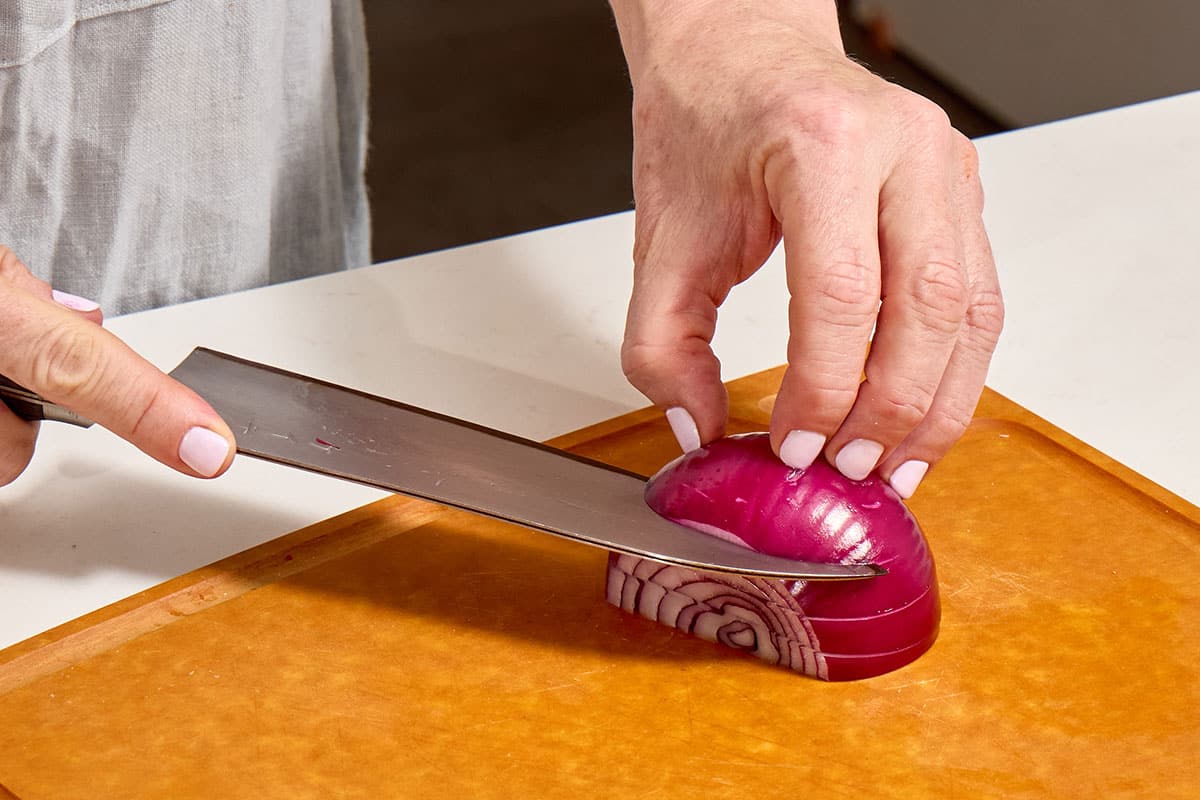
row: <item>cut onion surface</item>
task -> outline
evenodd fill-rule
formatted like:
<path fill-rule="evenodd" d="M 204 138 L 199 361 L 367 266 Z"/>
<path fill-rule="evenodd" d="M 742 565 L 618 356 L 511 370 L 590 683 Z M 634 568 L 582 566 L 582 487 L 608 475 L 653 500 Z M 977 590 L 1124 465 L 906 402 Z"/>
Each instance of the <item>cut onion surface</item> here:
<path fill-rule="evenodd" d="M 938 633 L 940 610 L 934 561 L 921 530 L 900 497 L 878 475 L 852 482 L 821 459 L 805 470 L 793 470 L 774 456 L 766 433 L 729 436 L 680 457 L 663 468 L 647 483 L 646 500 L 653 510 L 674 522 L 777 556 L 817 562 L 849 564 L 875 563 L 889 571 L 881 577 L 847 581 L 789 581 L 700 572 L 625 555 L 609 555 L 607 601 L 623 609 L 822 680 L 853 680 L 883 674 L 912 662 L 932 645 Z"/>

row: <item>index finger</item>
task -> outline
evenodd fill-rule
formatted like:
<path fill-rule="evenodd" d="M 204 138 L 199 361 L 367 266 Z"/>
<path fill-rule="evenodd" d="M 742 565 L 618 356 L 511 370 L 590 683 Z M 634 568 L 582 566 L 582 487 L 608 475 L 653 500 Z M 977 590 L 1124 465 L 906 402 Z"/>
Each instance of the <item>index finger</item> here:
<path fill-rule="evenodd" d="M 82 316 L 54 303 L 22 292 L 8 294 L 0 311 L 0 372 L 49 400 L 83 414 L 127 440 L 152 457 L 177 470 L 200 477 L 212 477 L 224 471 L 232 460 L 236 444 L 229 428 L 203 399 L 150 364 L 115 336 Z"/>

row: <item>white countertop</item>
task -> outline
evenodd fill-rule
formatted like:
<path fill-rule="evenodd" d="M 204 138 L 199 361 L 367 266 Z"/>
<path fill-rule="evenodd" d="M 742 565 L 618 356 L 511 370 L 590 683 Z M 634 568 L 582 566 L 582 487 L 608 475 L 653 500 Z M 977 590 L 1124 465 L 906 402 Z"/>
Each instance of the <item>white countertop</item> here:
<path fill-rule="evenodd" d="M 1200 393 L 1200 331 L 1192 305 L 1200 293 L 1200 256 L 1193 241 L 1200 212 L 1200 98 L 1197 93 L 988 138 L 979 142 L 987 201 L 986 215 L 1006 297 L 1009 321 L 988 382 L 990 386 L 1189 500 L 1200 505 L 1200 473 L 1189 455 L 1200 451 L 1200 426 L 1193 421 L 1194 397 Z M 107 325 L 155 363 L 169 370 L 196 345 L 205 345 L 542 440 L 645 405 L 619 372 L 618 352 L 630 282 L 632 214 L 621 214 L 347 272 L 113 319 Z M 33 465 L 15 484 L 0 490 L 0 648 L 169 578 L 383 496 L 375 490 L 243 458 L 221 479 L 207 482 L 184 478 L 151 461 L 108 432 L 47 424 Z M 729 379 L 784 362 L 787 318 L 780 253 L 756 277 L 735 291 L 722 313 L 715 345 Z"/>

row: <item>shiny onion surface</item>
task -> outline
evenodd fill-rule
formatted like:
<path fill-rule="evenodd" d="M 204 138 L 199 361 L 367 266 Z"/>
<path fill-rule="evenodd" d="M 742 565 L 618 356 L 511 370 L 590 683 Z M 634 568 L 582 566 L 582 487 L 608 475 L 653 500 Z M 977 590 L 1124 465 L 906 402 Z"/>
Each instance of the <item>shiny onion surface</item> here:
<path fill-rule="evenodd" d="M 910 663 L 928 649 L 937 637 L 940 612 L 934 563 L 923 534 L 899 496 L 877 476 L 851 482 L 821 459 L 805 470 L 792 470 L 774 456 L 765 432 L 727 437 L 684 455 L 667 465 L 647 483 L 646 500 L 655 511 L 673 521 L 766 553 L 798 559 L 836 563 L 875 563 L 889 570 L 887 576 L 855 581 L 785 581 L 700 572 L 624 555 L 609 556 L 607 601 L 625 610 L 825 681 L 852 680 L 882 674 Z"/>

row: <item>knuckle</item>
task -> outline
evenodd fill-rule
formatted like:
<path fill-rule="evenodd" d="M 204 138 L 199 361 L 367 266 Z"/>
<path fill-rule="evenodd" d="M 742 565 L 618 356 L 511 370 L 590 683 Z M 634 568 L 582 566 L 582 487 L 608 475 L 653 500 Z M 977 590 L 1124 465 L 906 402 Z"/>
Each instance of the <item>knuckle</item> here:
<path fill-rule="evenodd" d="M 642 344 L 626 342 L 622 347 L 620 353 L 620 362 L 623 373 L 628 380 L 637 387 L 638 381 L 646 369 L 651 360 L 646 347 Z"/>
<path fill-rule="evenodd" d="M 953 130 L 947 112 L 937 104 L 915 93 L 904 91 L 897 102 L 900 114 L 908 126 L 924 137 L 946 140 Z"/>
<path fill-rule="evenodd" d="M 883 407 L 878 415 L 892 426 L 905 430 L 915 429 L 927 416 L 933 401 L 933 393 L 916 385 L 910 385 L 899 391 L 888 392 L 884 397 Z"/>
<path fill-rule="evenodd" d="M 841 422 L 853 406 L 858 396 L 859 385 L 856 376 L 848 382 L 832 369 L 814 370 L 811 363 L 803 366 L 790 366 L 780 391 L 780 397 L 787 396 L 789 407 L 803 410 L 823 427 L 832 430 Z M 797 361 L 789 359 L 790 364 L 797 365 Z"/>
<path fill-rule="evenodd" d="M 978 180 L 980 169 L 980 161 L 978 151 L 974 143 L 966 136 L 955 130 L 953 136 L 955 149 L 960 161 L 962 175 L 965 179 L 973 181 Z"/>
<path fill-rule="evenodd" d="M 695 365 L 706 363 L 714 358 L 706 340 L 701 337 L 689 337 L 679 341 L 656 343 L 641 339 L 627 338 L 621 347 L 620 356 L 621 368 L 626 378 L 636 387 L 642 388 L 659 384 L 672 375 L 680 375 L 699 368 Z"/>
<path fill-rule="evenodd" d="M 970 301 L 965 314 L 966 325 L 971 334 L 982 338 L 983 342 L 990 350 L 994 348 L 1004 327 L 1005 315 L 1004 303 L 1000 292 L 996 287 L 977 291 Z"/>
<path fill-rule="evenodd" d="M 89 391 L 99 379 L 102 369 L 100 348 L 96 339 L 77 327 L 71 326 L 62 326 L 51 330 L 45 335 L 35 353 L 32 364 L 33 374 L 42 392 L 52 399 L 61 400 L 71 400 Z"/>
<path fill-rule="evenodd" d="M 962 267 L 957 261 L 945 258 L 935 258 L 926 262 L 915 272 L 912 290 L 912 298 L 917 315 L 926 326 L 943 333 L 952 333 L 957 331 L 967 313 L 969 300 L 967 284 Z"/>
<path fill-rule="evenodd" d="M 839 418 L 850 410 L 858 396 L 858 387 L 856 382 L 853 387 L 828 385 L 818 385 L 811 388 L 810 401 L 814 409 L 835 412 Z"/>
<path fill-rule="evenodd" d="M 813 289 L 821 306 L 835 318 L 851 320 L 857 322 L 874 314 L 879 302 L 879 273 L 861 261 L 842 259 L 832 263 L 816 277 Z"/>
<path fill-rule="evenodd" d="M 958 176 L 959 192 L 960 201 L 977 216 L 982 214 L 985 202 L 985 197 L 980 172 L 980 163 L 977 148 L 968 138 L 955 131 L 955 147 L 960 164 Z"/>
<path fill-rule="evenodd" d="M 620 360 L 623 373 L 629 382 L 638 388 L 644 388 L 655 384 L 660 372 L 667 366 L 676 363 L 667 347 L 637 340 L 627 340 L 621 347 Z"/>
<path fill-rule="evenodd" d="M 936 409 L 929 414 L 929 424 L 934 438 L 938 441 L 944 443 L 943 447 L 947 449 L 955 442 L 959 440 L 966 432 L 973 414 L 973 408 L 966 406 L 960 407 L 953 406 L 943 409 Z"/>
<path fill-rule="evenodd" d="M 868 130 L 867 119 L 861 108 L 860 104 L 850 99 L 843 100 L 839 98 L 815 105 L 806 104 L 801 108 L 795 108 L 792 112 L 792 117 L 798 121 L 800 130 L 814 141 L 824 146 L 838 148 L 860 145 L 867 140 Z"/>
<path fill-rule="evenodd" d="M 764 132 L 766 161 L 785 161 L 787 166 L 797 167 L 813 160 L 816 153 L 850 153 L 864 150 L 869 141 L 870 125 L 866 111 L 859 98 L 843 92 L 822 92 L 818 95 L 802 92 L 797 94 L 777 93 L 759 103 L 762 110 L 754 124 Z"/>
<path fill-rule="evenodd" d="M 755 124 L 763 131 L 760 150 L 753 161 L 763 173 L 768 185 L 787 183 L 786 177 L 814 175 L 819 172 L 836 173 L 852 169 L 867 150 L 870 142 L 870 125 L 858 102 L 851 98 L 840 101 L 836 98 L 826 98 L 814 103 L 811 98 L 782 97 L 775 103 L 766 104 L 773 110 Z"/>

